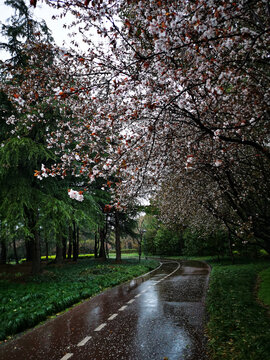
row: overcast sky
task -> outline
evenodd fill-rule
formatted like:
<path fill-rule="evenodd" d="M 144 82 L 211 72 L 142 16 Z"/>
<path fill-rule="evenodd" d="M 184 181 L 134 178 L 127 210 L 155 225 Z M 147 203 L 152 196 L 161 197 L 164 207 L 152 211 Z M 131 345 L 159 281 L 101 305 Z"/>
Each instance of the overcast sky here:
<path fill-rule="evenodd" d="M 72 16 L 67 16 L 63 19 L 52 20 L 52 16 L 57 14 L 57 10 L 49 7 L 45 2 L 39 1 L 36 8 L 31 7 L 31 10 L 34 15 L 35 19 L 39 20 L 40 19 L 44 19 L 46 22 L 48 27 L 52 32 L 52 34 L 57 45 L 61 46 L 64 40 L 68 42 L 68 30 L 63 29 L 63 24 L 68 23 L 72 21 Z M 11 7 L 4 4 L 5 0 L 0 0 L 0 23 L 6 23 L 7 19 L 11 17 L 14 13 L 14 11 Z M 1 49 L 0 59 L 7 57 Z M 27 5 L 31 2 L 29 0 L 24 0 Z M 3 41 L 3 38 L 0 37 L 0 41 Z"/>

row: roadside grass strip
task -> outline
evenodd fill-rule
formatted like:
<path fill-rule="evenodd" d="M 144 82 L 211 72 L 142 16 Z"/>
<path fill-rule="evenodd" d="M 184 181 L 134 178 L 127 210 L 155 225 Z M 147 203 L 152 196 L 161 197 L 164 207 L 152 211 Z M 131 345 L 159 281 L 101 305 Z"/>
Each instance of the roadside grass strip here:
<path fill-rule="evenodd" d="M 144 274 L 150 270 L 157 267 L 158 261 L 144 260 L 139 263 L 134 260 L 126 260 L 124 264 L 119 264 L 109 261 L 105 264 L 89 259 L 80 259 L 77 264 L 65 264 L 59 267 L 51 265 L 46 266 L 42 274 L 35 276 L 29 276 L 22 279 L 18 278 L 14 279 L 0 277 L 0 342 L 11 336 L 34 326 L 45 320 L 49 317 L 54 317 L 64 310 L 67 309 L 83 300 L 91 297 L 110 287 L 115 286 L 140 275 Z"/>
<path fill-rule="evenodd" d="M 235 265 L 224 266 L 216 264 L 212 264 L 212 270 L 210 280 L 210 285 L 207 297 L 207 306 L 208 314 L 210 319 L 207 325 L 207 334 L 209 338 L 208 346 L 211 360 L 270 360 L 270 319 L 267 315 L 266 311 L 256 300 L 255 287 L 258 273 L 270 264 L 265 262 L 257 264 Z"/>
<path fill-rule="evenodd" d="M 269 307 L 270 307 L 270 268 L 269 268 L 267 269 L 266 269 L 259 274 L 259 287 L 258 296 L 260 300 L 261 301 L 266 305 Z"/>

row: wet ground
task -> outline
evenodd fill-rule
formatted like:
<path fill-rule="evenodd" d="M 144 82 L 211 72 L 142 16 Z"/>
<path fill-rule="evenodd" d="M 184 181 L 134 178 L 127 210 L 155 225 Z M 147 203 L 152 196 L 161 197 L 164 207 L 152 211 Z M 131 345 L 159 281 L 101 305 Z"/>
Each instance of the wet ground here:
<path fill-rule="evenodd" d="M 56 360 L 121 360 L 161 360 L 165 359 L 174 360 L 207 360 L 204 347 L 205 341 L 203 330 L 205 317 L 204 302 L 209 276 L 209 269 L 207 265 L 201 262 L 195 261 L 164 261 L 160 267 L 146 276 L 109 290 L 85 302 L 66 313 L 0 347 L 0 360 L 39 360 L 43 359 Z"/>

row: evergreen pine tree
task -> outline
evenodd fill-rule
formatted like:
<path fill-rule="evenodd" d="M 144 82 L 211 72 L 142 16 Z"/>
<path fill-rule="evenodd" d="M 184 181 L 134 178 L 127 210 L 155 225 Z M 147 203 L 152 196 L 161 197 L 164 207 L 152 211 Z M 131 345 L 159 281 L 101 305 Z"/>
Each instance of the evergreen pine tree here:
<path fill-rule="evenodd" d="M 9 52 L 11 56 L 10 62 L 14 64 L 20 64 L 18 65 L 26 64 L 27 60 L 27 57 L 24 50 L 26 46 L 34 42 L 52 43 L 53 39 L 49 30 L 44 20 L 38 21 L 33 18 L 30 8 L 26 5 L 24 0 L 5 0 L 4 4 L 13 8 L 16 13 L 9 19 L 9 23 L 1 25 L 1 35 L 7 39 L 7 42 L 0 42 L 0 49 L 3 49 Z"/>
<path fill-rule="evenodd" d="M 22 228 L 25 235 L 28 252 L 28 258 L 32 260 L 32 272 L 36 273 L 40 271 L 40 257 L 39 228 L 38 224 L 39 214 L 39 206 L 42 197 L 44 184 L 41 185 L 33 175 L 35 169 L 40 168 L 41 164 L 47 161 L 52 161 L 55 157 L 52 151 L 47 149 L 43 136 L 44 124 L 27 129 L 24 125 L 21 129 L 15 129 L 15 121 L 27 114 L 18 114 L 3 90 L 0 91 L 0 127 L 1 131 L 0 140 L 1 144 L 0 151 L 0 180 L 1 190 L 0 195 L 1 203 L 0 207 L 1 225 L 1 232 L 2 238 L 8 227 L 8 233 L 14 234 L 18 228 L 19 224 L 23 224 Z M 5 66 L 6 71 L 1 74 L 2 85 L 6 82 L 11 82 L 19 88 L 22 78 L 14 76 L 16 72 L 16 68 L 26 68 L 31 52 L 27 51 L 33 41 L 37 39 L 51 40 L 47 26 L 44 22 L 39 23 L 32 19 L 31 15 L 23 0 L 6 0 L 5 4 L 14 8 L 15 14 L 8 25 L 2 25 L 1 31 L 3 35 L 7 37 L 8 43 L 0 43 L 0 47 L 9 51 L 12 57 L 6 62 L 13 67 Z M 9 74 L 9 69 L 13 69 Z"/>

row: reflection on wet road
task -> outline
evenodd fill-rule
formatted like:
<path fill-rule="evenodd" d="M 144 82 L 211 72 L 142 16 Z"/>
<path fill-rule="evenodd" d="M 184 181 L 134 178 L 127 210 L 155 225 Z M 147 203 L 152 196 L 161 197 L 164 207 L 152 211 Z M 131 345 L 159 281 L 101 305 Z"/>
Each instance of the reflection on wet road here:
<path fill-rule="evenodd" d="M 157 360 L 167 358 L 171 360 L 205 360 L 203 328 L 205 315 L 204 310 L 204 300 L 208 281 L 209 269 L 206 264 L 196 261 L 182 261 L 181 265 L 175 261 L 164 261 L 160 267 L 143 278 L 134 279 L 130 282 L 107 291 L 85 302 L 66 313 L 51 321 L 0 347 L 0 358 L 4 360 L 29 360 L 33 359 L 68 360 L 107 360 L 112 359 L 121 360 Z"/>

